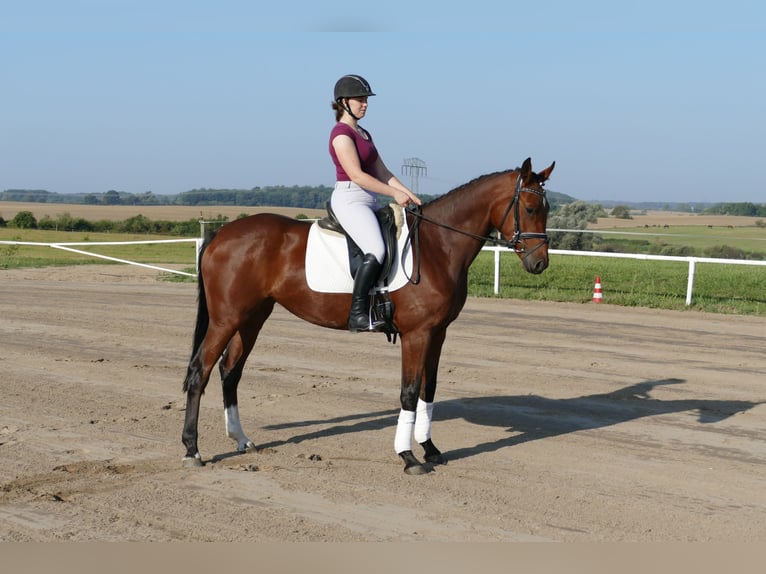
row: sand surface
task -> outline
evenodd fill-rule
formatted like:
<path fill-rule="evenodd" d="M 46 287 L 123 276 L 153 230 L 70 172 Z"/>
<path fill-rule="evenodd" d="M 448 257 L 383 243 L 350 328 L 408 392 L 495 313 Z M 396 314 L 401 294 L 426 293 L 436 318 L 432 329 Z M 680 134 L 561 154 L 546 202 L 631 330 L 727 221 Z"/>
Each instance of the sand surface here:
<path fill-rule="evenodd" d="M 0 541 L 574 541 L 763 541 L 766 535 L 766 318 L 660 311 L 609 306 L 471 299 L 450 329 L 441 362 L 433 438 L 450 462 L 423 476 L 406 476 L 392 448 L 399 395 L 399 346 L 389 345 L 382 335 L 352 334 L 313 327 L 277 307 L 246 367 L 239 395 L 243 426 L 259 451 L 238 455 L 224 432 L 220 385 L 213 379 L 202 402 L 199 445 L 206 465 L 199 469 L 183 469 L 180 437 L 185 403 L 181 390 L 196 312 L 196 285 L 159 282 L 155 271 L 130 266 L 95 266 L 0 271 Z"/>

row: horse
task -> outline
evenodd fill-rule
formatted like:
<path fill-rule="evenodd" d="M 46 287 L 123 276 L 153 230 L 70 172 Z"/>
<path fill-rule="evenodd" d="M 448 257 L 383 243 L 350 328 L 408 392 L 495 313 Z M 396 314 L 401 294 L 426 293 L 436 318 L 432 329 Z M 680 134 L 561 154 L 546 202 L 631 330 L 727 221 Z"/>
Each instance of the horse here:
<path fill-rule="evenodd" d="M 405 210 L 406 220 L 413 233 L 415 268 L 407 284 L 389 294 L 395 309 L 395 322 L 401 344 L 401 368 L 400 411 L 393 445 L 408 475 L 425 474 L 435 465 L 447 463 L 445 457 L 430 438 L 439 361 L 448 326 L 457 318 L 467 299 L 468 268 L 487 241 L 516 251 L 526 272 L 540 274 L 549 266 L 546 226 L 549 206 L 544 187 L 556 163 L 536 174 L 528 157 L 519 168 L 483 175 L 421 206 L 419 210 Z M 198 304 L 192 351 L 183 385 L 187 400 L 182 438 L 186 451 L 182 465 L 192 467 L 204 465 L 198 449 L 198 419 L 201 398 L 215 365 L 219 364 L 227 435 L 236 442 L 238 453 L 257 449 L 241 428 L 236 391 L 246 362 L 262 328 L 277 303 L 301 319 L 330 329 L 345 330 L 352 296 L 348 293 L 318 293 L 308 286 L 305 270 L 306 245 L 312 222 L 270 213 L 261 213 L 227 223 L 205 240 L 199 254 Z M 424 450 L 424 465 L 412 452 L 412 435 Z"/>

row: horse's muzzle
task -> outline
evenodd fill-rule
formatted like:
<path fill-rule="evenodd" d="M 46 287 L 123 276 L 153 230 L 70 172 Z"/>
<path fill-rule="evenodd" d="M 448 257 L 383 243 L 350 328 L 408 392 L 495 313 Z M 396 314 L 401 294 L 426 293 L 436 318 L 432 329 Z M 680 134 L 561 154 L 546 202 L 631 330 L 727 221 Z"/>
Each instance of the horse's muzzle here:
<path fill-rule="evenodd" d="M 527 272 L 534 274 L 539 274 L 543 272 L 548 266 L 549 261 L 547 255 L 545 257 L 529 258 L 524 259 L 524 266 Z"/>

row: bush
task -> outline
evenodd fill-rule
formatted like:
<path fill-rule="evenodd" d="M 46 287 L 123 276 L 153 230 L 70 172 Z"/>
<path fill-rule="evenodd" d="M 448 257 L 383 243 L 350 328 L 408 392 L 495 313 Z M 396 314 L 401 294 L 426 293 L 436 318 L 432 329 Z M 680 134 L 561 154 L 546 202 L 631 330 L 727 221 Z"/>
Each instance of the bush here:
<path fill-rule="evenodd" d="M 41 230 L 57 230 L 57 222 L 48 215 L 44 215 L 38 222 L 37 228 Z"/>
<path fill-rule="evenodd" d="M 22 229 L 37 229 L 37 221 L 32 212 L 30 211 L 19 211 L 16 215 L 11 222 L 11 227 Z"/>
<path fill-rule="evenodd" d="M 630 214 L 630 208 L 626 206 L 622 205 L 618 205 L 613 208 L 611 212 L 611 216 L 616 218 L 623 219 L 632 219 L 632 216 Z"/>
<path fill-rule="evenodd" d="M 707 248 L 704 252 L 706 257 L 712 258 L 731 259 L 747 259 L 746 255 L 744 251 L 738 248 L 726 245 L 718 245 Z"/>
<path fill-rule="evenodd" d="M 668 256 L 691 257 L 695 256 L 696 252 L 695 248 L 691 246 L 685 245 L 664 245 L 660 251 L 660 255 Z"/>
<path fill-rule="evenodd" d="M 576 229 L 583 230 L 587 228 L 588 222 L 596 222 L 599 214 L 602 210 L 600 205 L 589 204 L 582 201 L 575 202 L 560 206 L 549 218 L 547 224 L 548 229 Z M 548 231 L 551 248 L 566 250 L 593 250 L 594 235 L 583 233 L 571 233 Z"/>
<path fill-rule="evenodd" d="M 151 221 L 145 216 L 139 214 L 124 221 L 120 229 L 121 232 L 140 234 L 149 233 L 153 231 L 153 226 Z"/>

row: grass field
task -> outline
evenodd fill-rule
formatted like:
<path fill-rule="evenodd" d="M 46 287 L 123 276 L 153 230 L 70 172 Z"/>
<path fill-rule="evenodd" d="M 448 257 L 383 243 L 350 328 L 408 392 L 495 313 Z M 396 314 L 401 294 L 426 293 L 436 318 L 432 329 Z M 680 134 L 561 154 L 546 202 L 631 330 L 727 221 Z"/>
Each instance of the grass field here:
<path fill-rule="evenodd" d="M 529 275 L 521 267 L 515 255 L 509 253 L 501 255 L 500 288 L 499 297 L 533 300 L 591 303 L 596 277 L 601 279 L 604 304 L 680 310 L 693 309 L 712 312 L 766 315 L 766 267 L 697 263 L 691 307 L 686 306 L 686 295 L 689 265 L 683 262 L 649 261 L 551 254 L 550 267 L 541 275 Z M 494 253 L 482 252 L 473 263 L 469 276 L 469 292 L 476 296 L 494 296 Z"/>
<path fill-rule="evenodd" d="M 105 246 L 101 245 L 85 246 L 76 246 L 77 249 L 96 253 L 112 257 L 150 264 L 184 264 L 194 269 L 195 265 L 196 247 L 193 241 L 181 243 L 126 245 Z M 53 265 L 69 265 L 103 263 L 108 261 L 84 255 L 56 249 L 45 246 L 11 245 L 0 244 L 0 269 L 4 268 L 29 266 L 38 267 Z M 39 243 L 59 243 L 138 241 L 176 239 L 163 236 L 119 234 L 64 232 L 0 228 L 0 240 Z"/>
<path fill-rule="evenodd" d="M 672 246 L 689 246 L 701 251 L 709 248 L 725 245 L 748 252 L 762 253 L 766 260 L 766 227 L 762 218 L 725 216 L 712 216 L 659 212 L 651 212 L 646 215 L 637 215 L 631 220 L 623 220 L 611 218 L 600 218 L 597 223 L 589 225 L 587 229 L 597 231 L 605 243 L 611 242 L 635 245 L 635 252 L 658 251 L 657 247 Z"/>
<path fill-rule="evenodd" d="M 590 303 L 596 275 L 601 277 L 606 304 L 672 309 L 686 309 L 685 300 L 689 265 L 683 262 L 648 261 L 552 255 L 550 268 L 540 276 L 527 275 L 521 268 L 515 255 L 508 253 L 501 256 L 501 297 Z M 756 226 L 756 219 L 719 216 L 700 221 L 701 216 L 660 212 L 654 220 L 648 215 L 629 220 L 600 220 L 593 227 L 602 231 L 618 231 L 621 235 L 604 234 L 605 240 L 624 240 L 630 242 L 661 242 L 666 245 L 690 245 L 701 248 L 718 245 L 731 245 L 748 251 L 766 253 L 766 229 Z M 697 264 L 692 308 L 714 312 L 766 315 L 766 267 L 711 264 Z M 83 249 L 118 258 L 159 265 L 172 265 L 194 271 L 194 243 L 124 246 L 95 246 Z M 109 263 L 99 259 L 40 246 L 16 246 L 0 245 L 0 269 L 11 267 Z M 129 241 L 168 238 L 142 235 L 78 233 L 0 228 L 0 240 L 39 242 L 78 242 Z M 67 209 L 71 216 L 93 219 L 127 218 L 140 213 L 152 219 L 187 219 L 194 216 L 188 209 L 159 205 L 150 212 L 144 207 L 115 206 L 111 207 L 66 205 L 55 207 Z M 493 297 L 494 272 L 493 253 L 482 252 L 472 266 L 468 282 L 471 295 Z M 300 210 L 259 208 L 259 211 L 276 211 L 293 216 L 302 213 L 310 217 L 323 214 Z M 230 208 L 232 219 L 243 212 L 243 208 Z M 223 207 L 211 207 L 208 212 L 226 214 Z M 0 212 L 8 220 L 5 202 L 0 202 Z M 36 204 L 13 204 L 18 207 L 40 206 Z"/>

